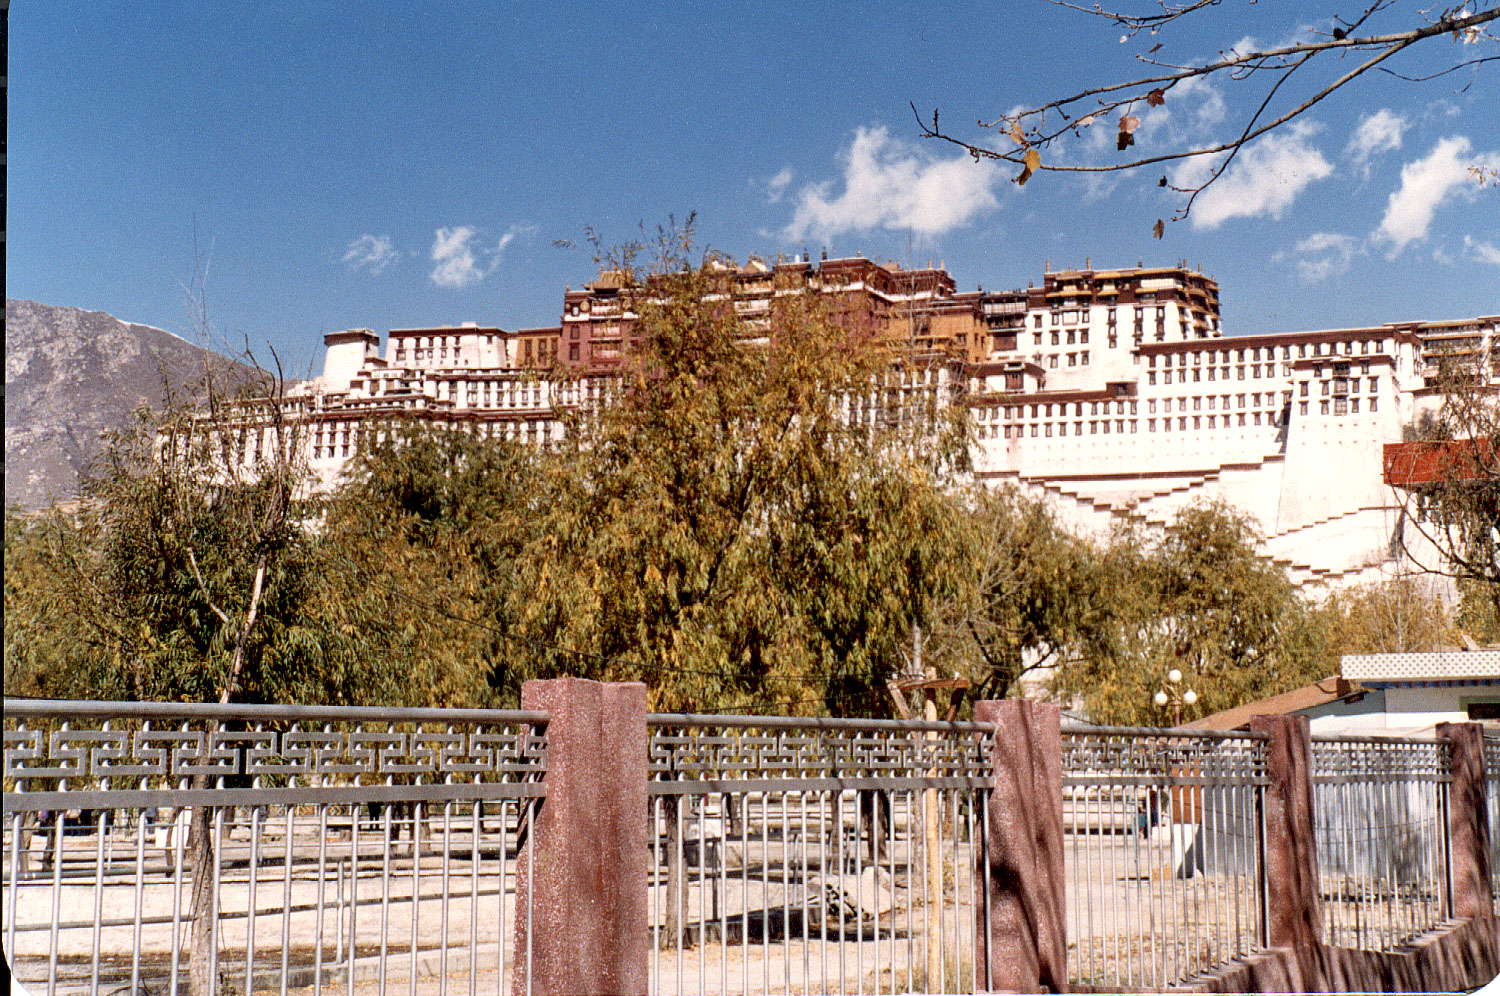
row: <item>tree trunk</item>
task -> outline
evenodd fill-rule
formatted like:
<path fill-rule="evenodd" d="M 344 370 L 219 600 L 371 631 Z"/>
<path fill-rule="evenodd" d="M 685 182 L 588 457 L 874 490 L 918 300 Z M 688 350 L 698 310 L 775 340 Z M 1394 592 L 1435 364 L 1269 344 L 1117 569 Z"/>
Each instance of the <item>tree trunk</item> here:
<path fill-rule="evenodd" d="M 682 934 L 685 918 L 686 896 L 684 886 L 682 844 L 682 830 L 680 812 L 683 797 L 674 795 L 665 798 L 666 814 L 667 860 L 668 869 L 663 946 L 674 949 L 682 949 Z"/>
<path fill-rule="evenodd" d="M 217 925 L 214 915 L 214 889 L 217 860 L 213 838 L 214 808 L 209 806 L 198 806 L 191 809 L 188 849 L 192 872 L 192 886 L 190 916 L 193 926 L 190 969 L 191 992 L 196 996 L 212 996 L 216 989 L 212 975 L 212 964 L 217 935 Z M 208 789 L 208 775 L 195 775 L 191 784 L 194 789 Z"/>

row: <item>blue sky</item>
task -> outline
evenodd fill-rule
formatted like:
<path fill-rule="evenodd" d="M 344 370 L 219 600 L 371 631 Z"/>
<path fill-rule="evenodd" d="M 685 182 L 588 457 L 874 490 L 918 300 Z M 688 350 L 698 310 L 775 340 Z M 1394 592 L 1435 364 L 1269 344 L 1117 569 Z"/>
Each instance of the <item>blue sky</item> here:
<path fill-rule="evenodd" d="M 1153 173 L 1088 180 L 1045 173 L 1019 188 L 1012 168 L 975 165 L 958 151 L 920 138 L 908 102 L 978 139 L 976 122 L 1132 71 L 1143 46 L 1092 17 L 1034 0 L 992 4 L 300 4 L 102 3 L 17 5 L 10 10 L 8 295 L 93 309 L 181 332 L 192 327 L 183 292 L 197 253 L 208 260 L 209 315 L 225 338 L 274 345 L 294 373 L 317 372 L 325 331 L 477 322 L 515 328 L 556 323 L 563 289 L 592 277 L 587 228 L 611 243 L 695 210 L 703 243 L 739 257 L 823 249 L 909 263 L 943 260 L 964 289 L 1024 286 L 1051 265 L 1200 262 L 1221 284 L 1226 330 L 1237 334 L 1500 312 L 1500 187 L 1481 188 L 1466 176 L 1468 165 L 1500 166 L 1500 63 L 1418 84 L 1372 75 L 1254 148 L 1158 243 L 1149 227 L 1175 207 Z M 1189 58 L 1246 42 L 1275 42 L 1329 26 L 1313 3 L 1232 1 L 1162 35 L 1164 57 Z M 1227 83 L 1178 94 L 1143 119 L 1138 148 L 1167 138 L 1226 135 L 1253 95 Z M 1438 39 L 1397 66 L 1417 76 L 1497 46 Z M 1075 143 L 1079 154 L 1106 161 L 1115 154 L 1109 124 Z M 1421 3 L 1401 4 L 1376 29 L 1417 18 Z"/>

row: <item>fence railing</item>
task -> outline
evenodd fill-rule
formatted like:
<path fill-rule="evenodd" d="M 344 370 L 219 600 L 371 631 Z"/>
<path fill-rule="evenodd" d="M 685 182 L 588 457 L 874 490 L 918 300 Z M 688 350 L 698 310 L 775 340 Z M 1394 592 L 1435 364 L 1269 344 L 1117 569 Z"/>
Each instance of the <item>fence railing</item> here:
<path fill-rule="evenodd" d="M 980 702 L 976 724 L 647 713 L 645 687 L 564 679 L 526 684 L 530 711 L 415 710 L 8 701 L 4 704 L 3 941 L 16 977 L 32 992 L 453 992 L 608 991 L 783 993 L 1174 988 L 1321 947 L 1345 969 L 1380 973 L 1381 959 L 1439 928 L 1484 933 L 1500 877 L 1500 741 L 1459 723 L 1436 739 L 1308 738 L 1306 719 L 1256 718 L 1253 733 L 1059 726 L 1057 709 L 1033 702 Z M 1440 957 L 1423 980 L 1453 988 Z M 1500 971 L 1482 958 L 1464 971 Z"/>
<path fill-rule="evenodd" d="M 975 882 L 986 842 L 984 796 L 993 784 L 992 727 L 986 724 L 656 714 L 650 717 L 649 794 L 651 810 L 651 988 L 657 993 L 749 993 L 975 991 L 975 926 L 983 918 L 983 892 Z"/>
<path fill-rule="evenodd" d="M 1069 726 L 1062 734 L 1064 857 L 1067 888 L 1068 966 L 1071 984 L 1110 989 L 1158 988 L 1188 982 L 1250 955 L 1264 944 L 1264 896 L 1259 872 L 1261 803 L 1267 779 L 1264 735 Z"/>
<path fill-rule="evenodd" d="M 1386 952 L 1441 924 L 1450 914 L 1448 854 L 1448 788 L 1451 778 L 1446 739 L 1400 739 L 1373 737 L 1312 737 L 1315 831 L 1326 944 Z"/>
<path fill-rule="evenodd" d="M 417 991 L 419 977 L 441 979 L 440 991 L 510 991 L 516 855 L 535 803 L 545 795 L 545 713 L 6 701 L 4 718 L 4 929 L 7 955 L 17 980 L 34 992 L 287 992 Z"/>

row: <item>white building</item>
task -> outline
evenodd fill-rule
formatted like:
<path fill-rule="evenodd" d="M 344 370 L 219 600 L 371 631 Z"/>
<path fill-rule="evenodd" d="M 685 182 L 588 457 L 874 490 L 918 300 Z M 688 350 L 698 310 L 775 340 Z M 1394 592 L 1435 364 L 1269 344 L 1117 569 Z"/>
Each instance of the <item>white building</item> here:
<path fill-rule="evenodd" d="M 933 390 L 969 405 L 975 426 L 975 470 L 980 479 L 1046 497 L 1071 529 L 1101 535 L 1123 520 L 1160 528 L 1188 503 L 1222 499 L 1251 516 L 1265 536 L 1264 550 L 1304 586 L 1370 581 L 1399 566 L 1401 517 L 1400 497 L 1382 481 L 1382 446 L 1399 441 L 1432 395 L 1427 380 L 1436 354 L 1462 353 L 1500 375 L 1500 316 L 1273 335 L 1223 335 L 1215 281 L 1186 267 L 1047 271 L 1042 287 L 1023 291 L 958 293 L 942 269 L 907 271 L 862 259 L 747 265 L 739 283 L 764 292 L 783 275 L 844 297 L 845 308 L 918 330 L 931 350 L 948 349 L 946 367 L 906 373 L 911 390 Z M 365 426 L 397 416 L 422 419 L 487 436 L 542 444 L 562 437 L 562 411 L 607 403 L 631 322 L 598 318 L 610 304 L 620 311 L 617 282 L 568 292 L 560 327 L 512 332 L 476 325 L 391 331 L 382 356 L 378 334 L 360 329 L 328 334 L 324 373 L 288 398 L 303 423 L 309 463 L 324 486 L 333 485 Z M 920 303 L 895 310 L 877 290 L 923 288 Z M 571 378 L 552 380 L 544 369 L 575 362 Z M 850 416 L 876 420 L 869 405 L 852 402 Z"/>

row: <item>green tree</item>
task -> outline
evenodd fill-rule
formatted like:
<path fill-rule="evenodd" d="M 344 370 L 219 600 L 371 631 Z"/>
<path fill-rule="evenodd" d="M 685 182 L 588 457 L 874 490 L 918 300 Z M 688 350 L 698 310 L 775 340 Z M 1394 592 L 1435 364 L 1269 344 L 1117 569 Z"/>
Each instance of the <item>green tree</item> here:
<path fill-rule="evenodd" d="M 1306 608 L 1283 571 L 1256 553 L 1257 534 L 1245 516 L 1221 504 L 1201 504 L 1184 509 L 1161 537 L 1153 542 L 1129 533 L 1116 537 L 1099 564 L 1112 601 L 1112 613 L 1093 632 L 1081 660 L 1060 672 L 1059 689 L 1080 698 L 1090 717 L 1097 722 L 1157 725 L 1172 718 L 1151 701 L 1172 668 L 1183 672 L 1185 685 L 1197 693 L 1197 703 L 1183 710 L 1184 718 L 1215 712 L 1300 686 L 1322 676 L 1322 644 Z"/>
<path fill-rule="evenodd" d="M 503 613 L 512 635 L 504 674 L 561 673 L 645 680 L 657 709 L 776 707 L 788 711 L 884 709 L 881 685 L 899 661 L 897 646 L 957 581 L 952 565 L 962 560 L 963 516 L 945 491 L 948 473 L 964 459 L 963 423 L 909 381 L 882 344 L 830 322 L 822 303 L 804 292 L 778 295 L 763 329 L 747 331 L 727 298 L 712 254 L 690 266 L 691 234 L 666 233 L 644 273 L 629 251 L 605 263 L 632 295 L 638 343 L 621 370 L 616 401 L 575 419 L 566 443 L 545 462 L 541 477 L 542 521 L 519 560 L 512 604 Z"/>
<path fill-rule="evenodd" d="M 325 527 L 316 565 L 322 579 L 312 610 L 326 628 L 344 634 L 387 661 L 383 703 L 436 706 L 490 706 L 517 703 L 519 681 L 529 674 L 508 675 L 505 669 L 525 656 L 502 652 L 517 556 L 535 537 L 545 507 L 539 489 L 539 462 L 547 457 L 517 443 L 419 423 L 393 423 L 368 429 L 338 491 L 327 501 Z"/>
<path fill-rule="evenodd" d="M 971 541 L 969 561 L 954 565 L 966 582 L 945 608 L 934 631 L 935 653 L 944 660 L 943 670 L 961 670 L 974 684 L 972 698 L 999 698 L 1021 693 L 1020 681 L 1027 673 L 1071 667 L 1093 631 L 1100 627 L 1111 610 L 1110 593 L 1104 583 L 1098 546 L 1064 531 L 1046 504 L 1009 489 L 979 488 L 965 496 Z"/>
<path fill-rule="evenodd" d="M 1314 624 L 1322 628 L 1322 637 L 1328 647 L 1328 673 L 1336 672 L 1340 655 L 1434 651 L 1457 642 L 1458 637 L 1447 607 L 1433 589 L 1411 577 L 1398 577 L 1383 583 L 1333 593 L 1313 611 Z"/>

